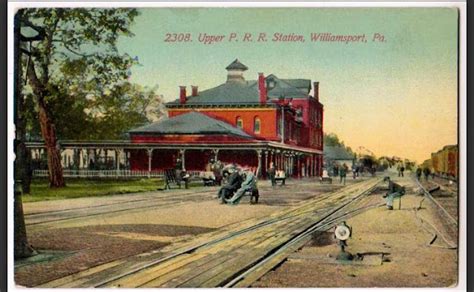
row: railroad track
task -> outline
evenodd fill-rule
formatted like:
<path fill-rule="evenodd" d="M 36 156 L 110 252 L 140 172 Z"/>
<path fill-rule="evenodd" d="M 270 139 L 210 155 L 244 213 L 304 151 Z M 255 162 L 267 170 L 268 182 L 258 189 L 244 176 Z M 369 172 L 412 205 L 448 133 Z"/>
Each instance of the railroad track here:
<path fill-rule="evenodd" d="M 309 240 L 312 233 L 330 228 L 338 221 L 376 206 L 367 206 L 364 198 L 374 190 L 382 180 L 378 178 L 374 178 L 325 194 L 275 213 L 263 219 L 251 219 L 230 225 L 225 228 L 198 236 L 192 241 L 173 244 L 157 251 L 118 260 L 40 285 L 39 287 L 247 287 L 283 260 L 292 252 L 303 246 Z"/>
<path fill-rule="evenodd" d="M 197 200 L 201 201 L 208 200 L 213 200 L 212 195 L 214 191 L 207 190 L 197 192 L 181 194 L 169 194 L 134 200 L 123 202 L 123 201 L 90 206 L 63 209 L 59 210 L 35 212 L 25 214 L 25 222 L 28 226 L 45 225 L 45 224 L 50 225 L 61 221 L 74 220 L 85 218 L 135 210 L 143 210 L 153 208 L 160 208 L 178 204 L 186 201 L 193 201 Z"/>
<path fill-rule="evenodd" d="M 183 193 L 174 193 L 159 195 L 160 196 L 152 195 L 146 198 L 132 199 L 128 201 L 108 202 L 103 204 L 88 206 L 45 211 L 29 212 L 25 214 L 25 223 L 29 226 L 33 226 L 37 228 L 52 226 L 56 223 L 66 221 L 99 216 L 116 213 L 143 210 L 157 208 L 162 208 L 179 204 L 191 201 L 210 201 L 214 199 L 214 195 L 218 192 L 216 188 L 211 190 L 191 191 Z M 283 203 L 288 206 L 288 201 Z"/>
<path fill-rule="evenodd" d="M 443 224 L 446 229 L 447 236 L 448 236 L 445 240 L 449 246 L 453 248 L 457 246 L 458 234 L 458 192 L 450 189 L 447 189 L 441 185 L 431 181 L 431 186 L 440 186 L 439 190 L 437 190 L 431 193 L 421 182 L 414 178 L 416 184 L 420 187 L 423 192 L 424 196 L 430 201 L 435 208 L 438 215 Z"/>

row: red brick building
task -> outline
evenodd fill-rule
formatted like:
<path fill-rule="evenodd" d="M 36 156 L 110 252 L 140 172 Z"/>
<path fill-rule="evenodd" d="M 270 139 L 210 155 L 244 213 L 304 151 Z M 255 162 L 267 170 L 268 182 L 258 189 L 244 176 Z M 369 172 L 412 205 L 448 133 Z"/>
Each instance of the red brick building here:
<path fill-rule="evenodd" d="M 319 83 L 306 79 L 282 79 L 272 74 L 265 77 L 263 73 L 259 73 L 256 80 L 245 80 L 244 73 L 248 68 L 236 59 L 227 68 L 227 80 L 218 86 L 200 91 L 198 86 L 191 86 L 189 95 L 186 86 L 180 86 L 179 96 L 177 100 L 167 103 L 168 118 L 161 121 L 134 129 L 129 132 L 132 145 L 147 145 L 146 149 L 131 150 L 129 160 L 131 170 L 159 170 L 173 167 L 177 157 L 181 158 L 185 170 L 203 170 L 211 158 L 217 159 L 225 163 L 233 163 L 254 168 L 263 176 L 272 160 L 278 169 L 285 170 L 288 175 L 297 176 L 321 176 L 323 145 L 323 106 L 319 100 Z"/>

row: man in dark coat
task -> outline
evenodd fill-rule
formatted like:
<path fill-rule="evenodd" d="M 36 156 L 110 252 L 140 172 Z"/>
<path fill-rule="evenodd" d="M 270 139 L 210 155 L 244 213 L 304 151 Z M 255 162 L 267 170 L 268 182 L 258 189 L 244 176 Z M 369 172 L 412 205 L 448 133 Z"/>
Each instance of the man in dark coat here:
<path fill-rule="evenodd" d="M 241 186 L 243 179 L 242 177 L 237 170 L 233 170 L 228 179 L 227 184 L 222 187 L 219 191 L 218 196 L 219 199 L 222 204 L 225 203 L 225 199 L 229 199 Z"/>
<path fill-rule="evenodd" d="M 270 162 L 270 165 L 267 171 L 268 176 L 271 182 L 271 186 L 274 187 L 276 184 L 275 178 L 276 174 L 276 170 L 273 162 Z"/>
<path fill-rule="evenodd" d="M 429 176 L 431 172 L 429 168 L 427 167 L 426 166 L 423 170 L 423 173 L 425 177 L 425 180 L 428 181 Z"/>
<path fill-rule="evenodd" d="M 395 198 L 399 198 L 405 194 L 405 187 L 402 186 L 390 180 L 390 177 L 385 177 L 383 182 L 388 182 L 388 192 L 383 196 L 386 200 L 386 205 L 389 210 L 393 210 L 393 202 Z"/>
<path fill-rule="evenodd" d="M 421 167 L 418 167 L 416 171 L 416 177 L 419 182 L 420 179 L 422 174 L 422 170 Z"/>
<path fill-rule="evenodd" d="M 344 163 L 339 169 L 340 184 L 341 183 L 343 183 L 345 185 L 346 180 L 346 176 L 348 168 L 346 164 Z"/>

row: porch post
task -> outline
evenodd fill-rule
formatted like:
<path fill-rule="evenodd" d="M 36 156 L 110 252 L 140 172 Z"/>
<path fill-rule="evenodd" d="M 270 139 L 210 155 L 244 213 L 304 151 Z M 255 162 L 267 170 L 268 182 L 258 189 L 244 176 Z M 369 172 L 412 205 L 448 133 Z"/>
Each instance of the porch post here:
<path fill-rule="evenodd" d="M 299 152 L 296 157 L 297 161 L 297 174 L 296 174 L 299 179 L 301 176 L 301 165 Z"/>
<path fill-rule="evenodd" d="M 181 157 L 182 165 L 182 170 L 185 170 L 186 169 L 185 164 L 185 149 L 180 149 L 179 152 Z"/>
<path fill-rule="evenodd" d="M 265 163 L 264 161 L 265 174 L 267 173 L 268 167 L 268 151 L 266 151 L 264 152 L 265 156 Z"/>
<path fill-rule="evenodd" d="M 316 154 L 314 155 L 315 167 L 315 175 L 318 176 L 319 176 L 318 168 L 319 168 L 318 158 L 318 154 Z"/>
<path fill-rule="evenodd" d="M 274 161 L 275 169 L 279 169 L 279 153 L 275 151 L 274 156 L 275 156 Z"/>
<path fill-rule="evenodd" d="M 148 159 L 148 178 L 150 178 L 151 174 L 152 164 L 152 160 L 153 150 L 154 149 L 151 148 L 147 149 Z"/>
<path fill-rule="evenodd" d="M 218 159 L 218 157 L 219 149 L 213 149 L 212 151 L 214 155 L 214 161 L 217 161 Z"/>
<path fill-rule="evenodd" d="M 320 153 L 319 158 L 319 163 L 320 161 L 319 165 L 319 169 L 318 172 L 319 170 L 319 175 L 322 175 L 322 170 L 324 163 L 323 157 Z"/>
<path fill-rule="evenodd" d="M 292 176 L 293 174 L 293 153 L 290 153 L 289 160 L 289 176 Z"/>
<path fill-rule="evenodd" d="M 315 154 L 315 164 L 316 162 L 315 168 L 315 172 L 317 176 L 320 176 L 320 174 L 319 170 L 321 166 L 320 163 L 319 158 L 319 154 Z"/>
<path fill-rule="evenodd" d="M 279 165 L 278 167 L 281 171 L 282 167 L 282 154 L 281 150 L 278 154 L 278 163 L 279 161 L 278 165 Z"/>
<path fill-rule="evenodd" d="M 263 150 L 259 149 L 257 151 L 256 149 L 258 160 L 258 164 L 256 173 L 257 177 L 260 177 L 261 176 L 262 166 L 262 151 Z"/>
<path fill-rule="evenodd" d="M 312 172 L 311 169 L 311 155 L 307 155 L 306 158 L 306 175 L 307 177 L 311 177 Z"/>
<path fill-rule="evenodd" d="M 131 152 L 133 150 L 129 149 L 128 150 L 124 150 L 125 156 L 125 164 L 127 169 L 130 170 L 131 170 L 130 160 Z"/>
<path fill-rule="evenodd" d="M 120 155 L 123 151 L 123 149 L 116 148 L 115 150 L 114 148 L 115 152 L 115 157 L 116 167 L 117 175 L 119 175 L 120 169 Z"/>

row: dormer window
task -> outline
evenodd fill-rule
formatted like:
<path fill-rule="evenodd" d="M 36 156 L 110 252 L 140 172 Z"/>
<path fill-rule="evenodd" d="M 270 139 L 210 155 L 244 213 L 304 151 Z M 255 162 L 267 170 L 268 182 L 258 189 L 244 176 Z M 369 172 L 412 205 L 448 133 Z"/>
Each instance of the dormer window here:
<path fill-rule="evenodd" d="M 272 89 L 276 86 L 276 83 L 274 79 L 272 78 L 268 79 L 267 77 L 267 89 L 271 90 Z"/>

